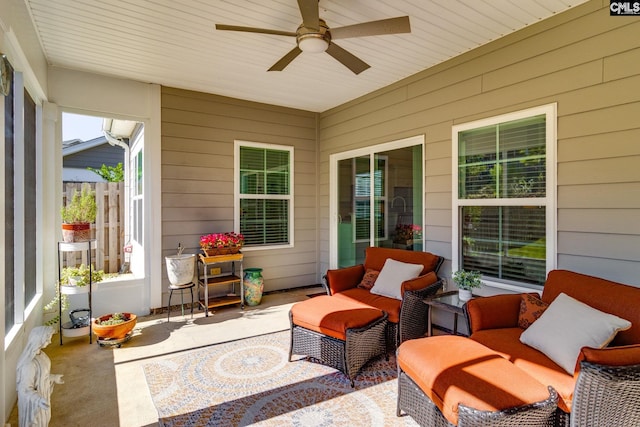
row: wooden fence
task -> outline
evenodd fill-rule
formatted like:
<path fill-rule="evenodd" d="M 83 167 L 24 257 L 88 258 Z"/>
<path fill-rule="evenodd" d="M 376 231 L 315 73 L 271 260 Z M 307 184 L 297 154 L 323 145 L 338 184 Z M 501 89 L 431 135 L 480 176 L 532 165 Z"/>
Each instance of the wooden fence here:
<path fill-rule="evenodd" d="M 125 244 L 124 237 L 124 182 L 92 183 L 70 183 L 63 183 L 63 206 L 72 198 L 74 191 L 81 191 L 82 185 L 89 185 L 96 195 L 97 209 L 96 221 L 92 226 L 91 235 L 96 241 L 97 247 L 92 253 L 93 264 L 97 270 L 102 270 L 106 273 L 117 273 L 124 261 L 123 248 Z M 73 252 L 64 253 L 61 266 L 75 266 L 81 264 L 87 264 L 86 254 Z"/>

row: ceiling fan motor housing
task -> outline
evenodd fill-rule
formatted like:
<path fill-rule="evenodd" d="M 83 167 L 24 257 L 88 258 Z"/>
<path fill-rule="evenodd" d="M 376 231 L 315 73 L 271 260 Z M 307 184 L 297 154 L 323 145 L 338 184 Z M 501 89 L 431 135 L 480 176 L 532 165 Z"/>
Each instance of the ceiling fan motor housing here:
<path fill-rule="evenodd" d="M 323 19 L 319 19 L 318 29 L 306 28 L 303 23 L 299 26 L 296 32 L 296 39 L 298 47 L 303 51 L 316 53 L 325 51 L 330 43 L 331 39 L 329 28 Z"/>

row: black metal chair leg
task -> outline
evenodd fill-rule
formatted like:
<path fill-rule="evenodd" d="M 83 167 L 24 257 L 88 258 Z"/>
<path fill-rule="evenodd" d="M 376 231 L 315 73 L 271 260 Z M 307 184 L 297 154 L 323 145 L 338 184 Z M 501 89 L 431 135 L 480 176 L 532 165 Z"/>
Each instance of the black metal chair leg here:
<path fill-rule="evenodd" d="M 168 311 L 167 318 L 168 323 L 170 319 L 170 310 L 171 304 L 170 304 L 172 296 L 173 290 L 172 288 L 170 291 L 170 294 L 168 302 L 167 311 Z"/>
<path fill-rule="evenodd" d="M 193 287 L 194 286 L 190 287 L 191 297 L 191 318 L 193 319 L 194 302 Z"/>

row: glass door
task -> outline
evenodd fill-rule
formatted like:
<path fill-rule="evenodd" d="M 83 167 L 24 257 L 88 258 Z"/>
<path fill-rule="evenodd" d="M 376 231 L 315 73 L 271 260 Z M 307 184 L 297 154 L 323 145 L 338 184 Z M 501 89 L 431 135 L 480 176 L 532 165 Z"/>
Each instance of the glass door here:
<path fill-rule="evenodd" d="M 423 250 L 423 138 L 417 137 L 405 140 L 332 156 L 331 189 L 331 208 L 333 220 L 331 226 L 331 268 L 339 268 L 363 263 L 365 248 L 372 246 L 398 248 L 413 250 Z"/>

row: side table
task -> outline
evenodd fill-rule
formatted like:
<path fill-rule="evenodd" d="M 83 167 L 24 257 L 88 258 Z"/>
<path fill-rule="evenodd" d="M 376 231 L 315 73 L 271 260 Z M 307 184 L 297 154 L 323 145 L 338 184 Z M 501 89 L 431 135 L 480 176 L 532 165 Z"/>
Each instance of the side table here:
<path fill-rule="evenodd" d="M 427 336 L 433 336 L 433 324 L 432 320 L 434 308 L 438 308 L 454 314 L 454 320 L 452 333 L 455 335 L 465 335 L 463 334 L 458 334 L 458 316 L 461 315 L 466 316 L 465 307 L 466 301 L 460 300 L 458 296 L 458 290 L 437 294 L 431 297 L 424 299 L 423 302 L 429 306 Z"/>

